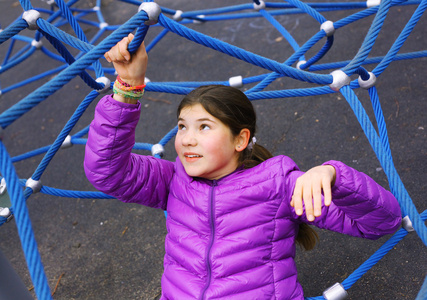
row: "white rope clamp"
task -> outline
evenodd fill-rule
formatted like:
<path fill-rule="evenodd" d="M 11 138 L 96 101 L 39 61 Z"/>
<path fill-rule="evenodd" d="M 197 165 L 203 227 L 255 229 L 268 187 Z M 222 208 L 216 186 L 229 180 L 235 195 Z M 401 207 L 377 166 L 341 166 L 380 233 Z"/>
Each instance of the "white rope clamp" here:
<path fill-rule="evenodd" d="M 12 218 L 13 220 L 13 216 L 9 208 L 5 207 L 7 208 L 0 207 L 0 216 L 6 218 L 6 223 L 10 221 Z"/>
<path fill-rule="evenodd" d="M 7 191 L 7 187 L 6 183 L 5 178 L 2 178 L 0 182 L 0 195 L 2 195 L 6 193 Z"/>
<path fill-rule="evenodd" d="M 402 219 L 402 227 L 409 232 L 415 231 L 414 230 L 414 226 L 413 228 L 412 222 L 409 217 L 410 216 L 407 216 Z"/>
<path fill-rule="evenodd" d="M 138 12 L 141 12 L 139 11 L 144 10 L 147 14 L 149 19 L 148 20 L 143 23 L 148 26 L 156 24 L 158 22 L 158 18 L 161 12 L 161 8 L 160 7 L 157 3 L 153 2 L 143 2 L 139 7 Z"/>
<path fill-rule="evenodd" d="M 69 135 L 67 135 L 67 136 L 64 140 L 61 146 L 62 149 L 70 148 L 73 145 L 71 141 L 72 139 L 73 138 Z"/>
<path fill-rule="evenodd" d="M 100 77 L 96 79 L 96 83 L 97 82 L 104 85 L 104 87 L 98 90 L 96 90 L 100 93 L 104 93 L 109 91 L 110 89 L 111 82 L 110 79 L 104 76 L 105 77 Z"/>
<path fill-rule="evenodd" d="M 164 153 L 164 147 L 160 144 L 154 144 L 151 149 L 152 154 L 153 156 L 158 155 L 161 157 L 163 157 Z"/>
<path fill-rule="evenodd" d="M 27 22 L 28 26 L 28 29 L 32 30 L 36 30 L 40 27 L 37 25 L 37 21 L 40 17 L 40 13 L 36 10 L 32 9 L 33 10 L 28 10 L 23 13 L 22 18 L 23 19 Z"/>
<path fill-rule="evenodd" d="M 351 81 L 350 77 L 344 72 L 341 70 L 336 70 L 329 74 L 333 76 L 333 82 L 329 85 L 331 89 L 337 92 L 345 85 L 349 85 Z"/>
<path fill-rule="evenodd" d="M 327 37 L 332 36 L 335 32 L 335 30 L 334 25 L 332 21 L 328 20 L 321 24 L 320 29 L 320 30 L 324 30 L 326 34 Z"/>
<path fill-rule="evenodd" d="M 183 11 L 181 10 L 177 10 L 173 16 L 172 15 L 172 19 L 178 22 L 183 20 L 182 13 L 183 15 Z"/>
<path fill-rule="evenodd" d="M 368 89 L 375 85 L 377 79 L 374 73 L 370 72 L 367 73 L 370 75 L 369 79 L 365 80 L 362 79 L 361 76 L 359 76 L 358 81 L 360 87 L 366 89 Z"/>
<path fill-rule="evenodd" d="M 239 76 L 230 77 L 229 80 L 229 85 L 232 87 L 239 88 L 243 87 L 243 77 L 239 75 Z"/>
<path fill-rule="evenodd" d="M 335 283 L 334 285 L 326 289 L 323 293 L 323 297 L 327 300 L 342 300 L 346 298 L 347 298 L 348 294 L 346 290 L 344 288 L 341 283 Z"/>
<path fill-rule="evenodd" d="M 306 63 L 308 62 L 306 60 L 302 60 L 298 62 L 296 66 L 297 69 L 301 70 L 301 65 L 305 64 Z"/>
<path fill-rule="evenodd" d="M 366 3 L 367 8 L 368 8 L 380 5 L 381 4 L 381 0 L 367 0 Z"/>
<path fill-rule="evenodd" d="M 108 26 L 109 26 L 109 24 L 105 22 L 103 22 L 99 24 L 99 29 L 103 29 Z"/>
<path fill-rule="evenodd" d="M 203 15 L 197 15 L 196 17 L 200 20 L 193 20 L 193 24 L 204 24 L 204 21 L 201 20 L 203 19 L 207 16 Z"/>
<path fill-rule="evenodd" d="M 39 180 L 37 181 L 32 179 L 32 178 L 28 178 L 30 179 L 27 179 L 25 186 L 31 188 L 33 191 L 33 193 L 36 193 L 40 191 L 42 186 L 41 181 Z"/>
<path fill-rule="evenodd" d="M 256 4 L 254 1 L 254 9 L 257 11 L 262 10 L 260 9 L 265 9 L 266 5 L 264 1 L 263 0 L 259 0 L 260 4 Z"/>
<path fill-rule="evenodd" d="M 31 46 L 32 46 L 36 48 L 38 51 L 43 45 L 42 41 L 38 41 L 34 39 L 33 41 L 32 39 Z"/>

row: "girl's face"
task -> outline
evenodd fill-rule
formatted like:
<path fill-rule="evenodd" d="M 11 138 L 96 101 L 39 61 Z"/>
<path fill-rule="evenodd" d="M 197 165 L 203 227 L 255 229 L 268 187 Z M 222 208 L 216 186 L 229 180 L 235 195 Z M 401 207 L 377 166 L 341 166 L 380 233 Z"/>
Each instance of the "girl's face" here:
<path fill-rule="evenodd" d="M 193 177 L 200 177 L 212 180 L 221 178 L 233 172 L 238 167 L 238 158 L 241 145 L 238 138 L 233 137 L 230 129 L 226 125 L 206 111 L 200 103 L 195 105 L 183 108 L 180 113 L 178 121 L 178 132 L 175 139 L 175 148 L 180 160 L 184 167 L 187 174 Z"/>

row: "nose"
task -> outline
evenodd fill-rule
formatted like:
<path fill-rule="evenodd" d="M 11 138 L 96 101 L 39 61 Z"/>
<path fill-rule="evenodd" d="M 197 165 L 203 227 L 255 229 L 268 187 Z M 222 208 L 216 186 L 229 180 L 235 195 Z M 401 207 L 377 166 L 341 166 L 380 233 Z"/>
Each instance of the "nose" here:
<path fill-rule="evenodd" d="M 194 132 L 190 131 L 192 130 L 187 130 L 182 136 L 181 141 L 183 146 L 196 146 L 197 144 L 197 140 L 195 136 Z"/>

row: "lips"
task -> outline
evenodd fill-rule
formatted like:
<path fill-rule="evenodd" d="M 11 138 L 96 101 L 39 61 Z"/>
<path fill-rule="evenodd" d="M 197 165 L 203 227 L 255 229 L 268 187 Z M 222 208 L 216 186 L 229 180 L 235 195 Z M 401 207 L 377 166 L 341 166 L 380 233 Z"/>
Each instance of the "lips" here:
<path fill-rule="evenodd" d="M 196 161 L 204 156 L 194 153 L 186 153 L 188 152 L 184 153 L 184 156 L 187 162 L 192 162 Z"/>

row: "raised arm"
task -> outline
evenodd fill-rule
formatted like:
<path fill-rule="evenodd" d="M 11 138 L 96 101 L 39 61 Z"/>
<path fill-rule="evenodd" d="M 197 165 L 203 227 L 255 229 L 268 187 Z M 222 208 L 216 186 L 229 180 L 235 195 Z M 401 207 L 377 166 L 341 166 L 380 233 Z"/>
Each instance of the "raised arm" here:
<path fill-rule="evenodd" d="M 115 92 L 113 96 L 109 95 L 102 98 L 96 107 L 94 119 L 91 124 L 86 147 L 84 166 L 87 178 L 97 189 L 115 197 L 124 202 L 135 202 L 157 208 L 165 209 L 169 190 L 169 184 L 174 172 L 174 163 L 152 157 L 133 154 L 131 152 L 135 142 L 135 129 L 139 120 L 141 104 L 133 98 L 128 98 Z M 143 43 L 132 57 L 127 51 L 127 46 L 134 36 L 130 35 L 113 47 L 106 55 L 107 60 L 113 63 L 122 81 L 130 86 L 143 83 L 147 64 L 147 57 Z"/>

